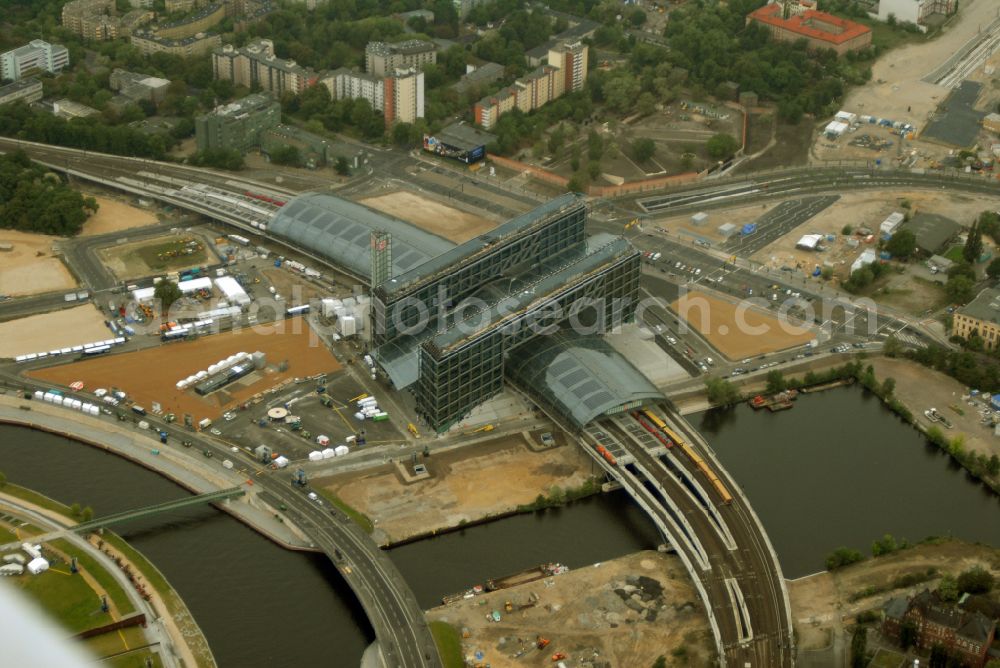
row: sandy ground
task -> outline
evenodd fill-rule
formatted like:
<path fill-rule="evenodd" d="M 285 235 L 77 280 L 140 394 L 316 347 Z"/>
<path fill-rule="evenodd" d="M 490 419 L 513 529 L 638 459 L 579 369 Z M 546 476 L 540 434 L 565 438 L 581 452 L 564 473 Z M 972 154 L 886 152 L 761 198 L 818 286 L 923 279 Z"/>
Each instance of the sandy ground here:
<path fill-rule="evenodd" d="M 738 304 L 714 297 L 702 292 L 692 291 L 671 304 L 671 309 L 698 331 L 717 349 L 730 360 L 734 360 L 782 350 L 807 343 L 815 337 L 815 333 L 792 323 L 786 323 L 778 318 L 750 308 L 751 300 L 746 300 Z"/>
<path fill-rule="evenodd" d="M 113 338 L 111 332 L 104 324 L 104 318 L 101 312 L 91 304 L 43 314 L 30 316 L 11 321 L 0 323 L 0 358 L 6 357 L 11 358 L 22 354 L 42 352 Z"/>
<path fill-rule="evenodd" d="M 966 448 L 988 455 L 995 454 L 1000 455 L 1000 438 L 993 435 L 993 428 L 981 424 L 978 408 L 961 399 L 969 393 L 969 389 L 949 376 L 911 361 L 903 359 L 892 359 L 880 357 L 872 360 L 877 378 L 893 377 L 896 381 L 896 395 L 926 427 L 933 424 L 923 416 L 925 410 L 934 407 L 952 423 L 954 429 L 942 429 L 949 438 L 964 436 Z M 959 407 L 965 414 L 961 415 L 949 406 Z"/>
<path fill-rule="evenodd" d="M 870 84 L 852 89 L 843 103 L 843 109 L 856 113 L 912 122 L 921 129 L 926 126 L 928 117 L 948 94 L 948 89 L 921 81 L 927 75 L 951 56 L 962 46 L 996 18 L 996 5 L 994 0 L 962 0 L 957 20 L 946 27 L 941 35 L 926 43 L 910 45 L 891 51 L 876 61 L 872 68 L 872 80 Z"/>
<path fill-rule="evenodd" d="M 654 234 L 662 230 L 683 237 L 698 237 L 720 244 L 726 240 L 717 232 L 717 228 L 726 223 L 731 223 L 740 228 L 744 224 L 753 222 L 778 205 L 779 201 L 721 210 L 713 210 L 708 212 L 708 219 L 700 225 L 694 225 L 691 221 L 692 214 L 687 214 L 661 219 L 657 219 L 655 224 L 644 224 L 644 232 Z"/>
<path fill-rule="evenodd" d="M 359 200 L 362 204 L 412 223 L 430 232 L 456 243 L 461 243 L 493 229 L 497 225 L 494 221 L 471 214 L 407 191 L 401 191 Z"/>
<path fill-rule="evenodd" d="M 159 222 L 154 212 L 133 206 L 122 200 L 84 193 L 87 196 L 95 197 L 99 205 L 98 212 L 90 217 L 83 226 L 81 236 L 92 236 L 155 224 Z"/>
<path fill-rule="evenodd" d="M 11 296 L 23 296 L 51 291 L 76 288 L 77 283 L 60 259 L 52 256 L 54 242 L 60 241 L 59 237 L 8 230 L 0 230 L 0 244 L 9 244 L 13 246 L 12 251 L 0 251 L 0 294 Z"/>
<path fill-rule="evenodd" d="M 268 282 L 276 289 L 276 293 L 283 297 L 288 307 L 308 303 L 312 300 L 331 296 L 326 292 L 321 290 L 308 281 L 304 276 L 289 269 L 272 267 L 262 269 L 261 272 Z"/>
<path fill-rule="evenodd" d="M 1000 573 L 1000 550 L 980 545 L 972 545 L 955 540 L 936 545 L 922 545 L 877 559 L 872 559 L 832 572 L 824 572 L 789 582 L 789 593 L 794 625 L 800 649 L 814 649 L 827 646 L 832 632 L 850 623 L 858 612 L 879 608 L 892 597 L 912 594 L 936 586 L 936 580 L 850 602 L 847 597 L 870 586 L 888 586 L 894 578 L 901 575 L 925 572 L 930 568 L 936 568 L 941 574 L 950 573 L 955 575 L 976 565 L 992 569 L 995 575 Z"/>
<path fill-rule="evenodd" d="M 128 280 L 201 266 L 215 260 L 205 239 L 196 234 L 186 233 L 182 234 L 169 234 L 122 245 L 114 244 L 101 248 L 96 252 L 106 267 L 110 271 L 120 280 Z M 179 256 L 168 261 L 167 266 L 160 268 L 152 268 L 138 252 L 144 248 L 163 244 L 180 239 L 192 239 L 201 243 L 201 250 L 185 256 Z"/>
<path fill-rule="evenodd" d="M 437 454 L 423 461 L 431 475 L 428 479 L 406 482 L 396 464 L 313 481 L 377 521 L 386 541 L 394 542 L 419 534 L 456 526 L 462 521 L 471 521 L 514 510 L 518 505 L 532 503 L 540 493 L 548 495 L 553 486 L 565 488 L 579 487 L 594 472 L 592 462 L 576 445 L 560 440 L 561 446 L 538 451 L 528 447 L 540 448 L 540 439 L 535 435 L 524 432 Z"/>
<path fill-rule="evenodd" d="M 686 665 L 697 666 L 709 665 L 710 632 L 703 610 L 679 559 L 674 556 L 645 551 L 538 581 L 468 599 L 429 611 L 429 619 L 449 622 L 463 633 L 463 650 L 471 665 L 488 665 L 494 668 L 554 665 L 550 657 L 557 652 L 564 652 L 566 665 L 651 666 L 661 654 L 670 658 L 672 650 L 687 649 Z M 486 614 L 494 610 L 501 612 L 501 622 L 486 621 Z M 540 636 L 552 641 L 544 650 L 536 649 L 536 640 Z M 629 597 L 632 607 L 648 606 L 641 613 L 626 606 L 623 597 Z M 509 599 L 514 611 L 506 615 L 504 605 Z M 538 598 L 535 604 L 522 609 L 530 601 L 532 593 Z M 481 661 L 473 660 L 477 651 L 484 653 Z M 644 596 L 650 600 L 639 604 L 637 600 Z"/>
<path fill-rule="evenodd" d="M 926 191 L 893 192 L 891 198 L 882 193 L 864 191 L 845 194 L 834 204 L 755 254 L 750 258 L 774 268 L 789 267 L 800 269 L 807 276 L 817 264 L 832 263 L 839 278 L 846 278 L 851 264 L 866 248 L 874 247 L 874 242 L 868 245 L 862 241 L 857 248 L 850 248 L 840 233 L 845 225 L 850 224 L 853 228 L 866 227 L 877 234 L 878 227 L 887 216 L 896 211 L 906 213 L 901 204 L 905 199 L 911 203 L 910 213 L 925 212 L 945 216 L 963 225 L 969 225 L 981 211 L 998 208 L 1000 201 L 996 198 L 973 196 L 957 193 L 952 194 Z M 795 245 L 802 236 L 809 233 L 832 234 L 838 238 L 832 242 L 824 242 L 829 249 L 820 253 L 795 249 Z"/>
<path fill-rule="evenodd" d="M 342 367 L 322 344 L 315 340 L 310 328 L 300 317 L 276 323 L 203 337 L 194 341 L 175 342 L 140 351 L 112 355 L 32 372 L 31 376 L 63 385 L 79 380 L 84 382 L 87 388 L 116 387 L 128 393 L 135 402 L 149 409 L 154 401 L 160 403 L 164 412 L 190 413 L 197 422 L 206 417 L 215 419 L 223 412 L 249 400 L 256 394 L 294 377 L 304 377 L 323 372 L 334 373 Z M 268 367 L 207 396 L 201 397 L 192 390 L 184 392 L 176 390 L 176 382 L 232 354 L 243 351 L 251 353 L 259 350 L 266 353 Z M 288 363 L 287 371 L 281 372 L 276 367 L 286 359 Z"/>

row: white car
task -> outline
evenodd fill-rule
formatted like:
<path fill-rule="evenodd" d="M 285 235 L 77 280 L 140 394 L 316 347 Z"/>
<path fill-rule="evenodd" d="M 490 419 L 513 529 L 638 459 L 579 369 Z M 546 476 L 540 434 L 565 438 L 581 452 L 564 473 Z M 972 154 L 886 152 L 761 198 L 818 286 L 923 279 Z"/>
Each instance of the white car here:
<path fill-rule="evenodd" d="M 668 335 L 666 338 L 671 345 L 676 345 L 677 341 L 674 337 Z"/>
<path fill-rule="evenodd" d="M 93 393 L 97 398 L 101 398 L 105 396 L 107 394 L 107 390 L 103 388 L 96 388 Z"/>

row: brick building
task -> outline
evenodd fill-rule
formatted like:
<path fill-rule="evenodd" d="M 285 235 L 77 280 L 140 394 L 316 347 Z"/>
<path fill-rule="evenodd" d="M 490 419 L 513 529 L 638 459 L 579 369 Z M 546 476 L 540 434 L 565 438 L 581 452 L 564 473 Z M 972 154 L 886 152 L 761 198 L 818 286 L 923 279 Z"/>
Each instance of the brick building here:
<path fill-rule="evenodd" d="M 872 35 L 871 31 L 867 26 L 816 10 L 807 10 L 791 15 L 787 19 L 782 16 L 782 4 L 768 4 L 747 15 L 747 23 L 756 23 L 767 28 L 774 39 L 787 42 L 796 42 L 804 39 L 811 50 L 832 49 L 839 55 L 867 48 L 871 45 Z"/>
<path fill-rule="evenodd" d="M 967 612 L 952 604 L 941 601 L 936 592 L 925 590 L 909 600 L 899 597 L 889 600 L 883 609 L 882 633 L 888 638 L 899 643 L 906 627 L 913 628 L 915 647 L 928 652 L 937 647 L 943 648 L 969 668 L 981 668 L 987 663 L 987 656 L 996 634 L 997 623 L 978 612 Z"/>

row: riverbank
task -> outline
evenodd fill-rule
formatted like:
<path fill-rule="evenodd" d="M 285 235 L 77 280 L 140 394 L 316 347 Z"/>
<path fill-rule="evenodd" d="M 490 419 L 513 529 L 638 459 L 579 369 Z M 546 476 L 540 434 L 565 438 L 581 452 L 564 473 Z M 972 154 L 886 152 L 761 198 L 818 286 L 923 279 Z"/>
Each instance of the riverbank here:
<path fill-rule="evenodd" d="M 541 442 L 541 431 L 516 433 L 481 442 L 474 447 L 454 448 L 420 459 L 427 473 L 415 474 L 411 461 L 393 462 L 374 468 L 311 480 L 311 484 L 336 497 L 372 522 L 374 539 L 381 545 L 391 546 L 523 512 L 531 512 L 552 502 L 559 503 L 573 496 L 572 491 L 591 488 L 588 484 L 595 472 L 592 460 L 560 432 L 552 432 L 552 446 Z"/>
<path fill-rule="evenodd" d="M 1000 549 L 949 539 L 922 544 L 881 557 L 869 559 L 834 571 L 825 571 L 789 582 L 789 590 L 799 650 L 813 655 L 814 660 L 828 655 L 830 661 L 821 665 L 841 665 L 834 662 L 834 648 L 843 642 L 846 628 L 854 623 L 858 614 L 869 611 L 879 611 L 890 598 L 915 594 L 926 588 L 934 589 L 942 576 L 949 574 L 953 576 L 978 565 L 1000 576 Z"/>
<path fill-rule="evenodd" d="M 131 556 L 106 544 L 112 538 L 124 545 L 120 538 L 109 533 L 103 541 L 93 536 L 85 538 L 73 535 L 43 543 L 43 547 L 55 552 L 68 562 L 71 557 L 77 557 L 81 569 L 80 575 L 94 593 L 93 601 L 105 594 L 108 601 L 108 622 L 118 621 L 124 616 L 139 610 L 147 616 L 147 631 L 136 629 L 113 632 L 84 642 L 99 659 L 126 652 L 130 660 L 143 661 L 146 655 L 164 667 L 181 665 L 214 668 L 216 663 L 204 635 L 180 597 L 158 571 L 156 580 L 144 577 L 154 567 L 137 552 L 131 549 Z M 7 485 L 0 494 L 0 507 L 27 522 L 41 525 L 37 531 L 44 532 L 75 524 L 69 508 L 36 492 Z M 84 628 L 72 628 L 72 619 L 60 619 L 75 632 L 99 626 L 100 619 L 91 614 Z M 74 604 L 61 588 L 55 604 L 61 607 Z M 46 599 L 42 590 L 35 587 L 37 601 L 44 604 Z M 17 539 L 28 539 L 22 529 L 13 529 Z M 130 651 L 141 646 L 155 647 L 155 650 Z M 69 574 L 62 570 L 53 570 L 55 575 L 65 576 Z M 49 614 L 55 613 L 50 602 L 46 607 Z"/>
<path fill-rule="evenodd" d="M 447 622 L 459 630 L 463 655 L 474 664 L 488 664 L 496 668 L 511 668 L 524 665 L 524 657 L 540 657 L 531 662 L 550 664 L 549 656 L 563 652 L 570 661 L 586 658 L 613 666 L 652 666 L 661 654 L 691 665 L 709 665 L 714 651 L 707 619 L 686 571 L 677 556 L 649 551 L 644 551 L 529 583 L 459 601 L 428 611 L 429 620 Z M 536 648 L 539 636 L 550 641 L 542 650 Z M 494 610 L 501 619 L 492 622 Z M 509 600 L 511 611 L 505 609 Z"/>
<path fill-rule="evenodd" d="M 157 473 L 195 494 L 244 485 L 250 473 L 244 468 L 225 469 L 220 465 L 203 465 L 186 454 L 175 451 L 176 445 L 164 447 L 148 432 L 128 423 L 121 423 L 108 416 L 94 418 L 55 406 L 8 395 L 0 395 L 0 424 L 11 424 L 53 433 L 117 455 Z M 216 506 L 285 549 L 316 551 L 302 531 L 279 516 L 278 511 L 260 498 L 254 485 L 247 485 L 245 496 Z M 270 475 L 270 471 L 265 469 L 262 475 Z"/>

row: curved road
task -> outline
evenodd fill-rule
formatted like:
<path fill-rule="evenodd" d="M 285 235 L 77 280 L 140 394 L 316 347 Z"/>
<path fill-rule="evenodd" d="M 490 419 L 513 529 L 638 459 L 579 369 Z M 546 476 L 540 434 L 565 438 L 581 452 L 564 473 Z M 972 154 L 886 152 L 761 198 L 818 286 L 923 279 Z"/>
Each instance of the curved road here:
<path fill-rule="evenodd" d="M 441 662 L 423 611 L 400 573 L 388 556 L 347 516 L 323 503 L 313 502 L 300 490 L 291 485 L 290 476 L 266 475 L 254 477 L 254 484 L 263 490 L 262 496 L 276 507 L 283 503 L 287 509 L 286 513 L 333 562 L 357 596 L 375 630 L 380 650 L 388 667 L 437 668 Z M 214 439 L 173 424 L 166 424 L 154 416 L 144 417 L 157 429 L 170 433 L 170 444 L 182 452 L 212 451 L 219 460 L 232 457 L 232 452 Z M 29 391 L 49 389 L 50 386 L 19 376 L 12 364 L 0 368 L 0 377 L 8 386 L 22 387 Z M 193 449 L 179 447 L 182 440 L 192 441 Z"/>

